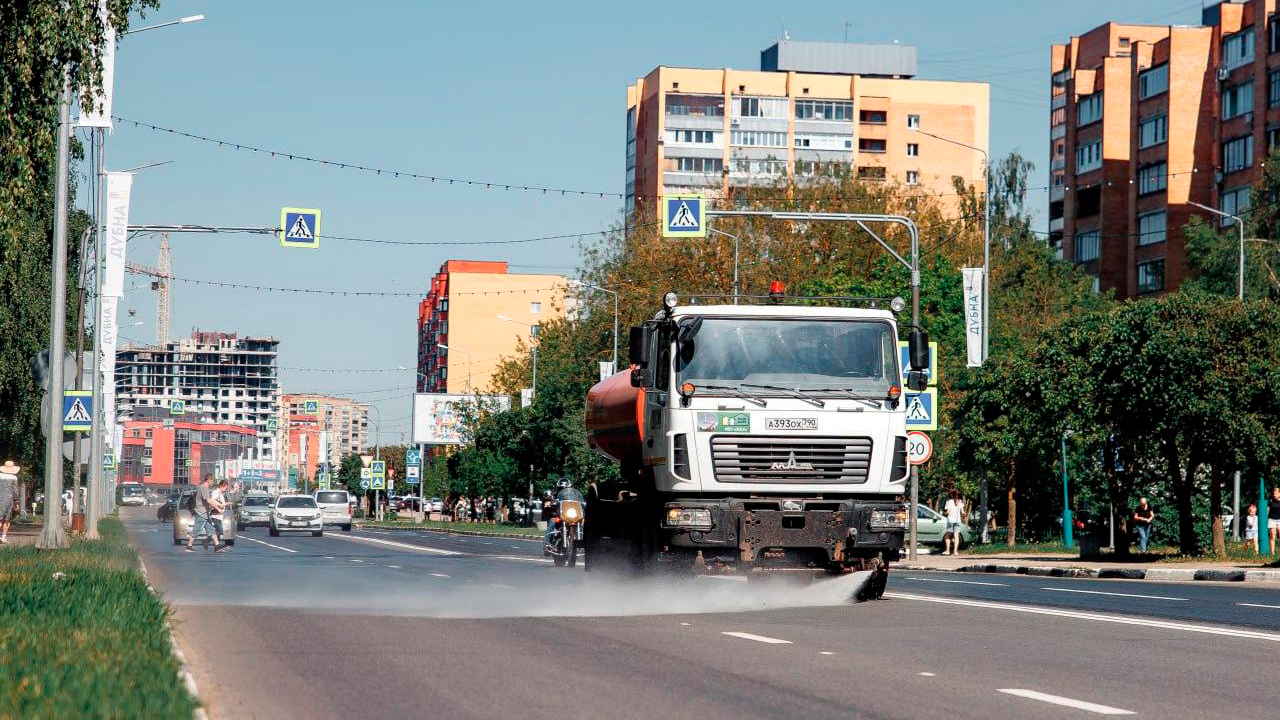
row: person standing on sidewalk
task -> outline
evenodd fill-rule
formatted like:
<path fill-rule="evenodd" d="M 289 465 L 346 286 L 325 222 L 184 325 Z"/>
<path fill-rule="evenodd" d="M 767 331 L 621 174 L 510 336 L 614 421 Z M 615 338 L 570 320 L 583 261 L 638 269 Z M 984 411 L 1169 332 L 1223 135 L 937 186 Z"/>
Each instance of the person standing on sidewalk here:
<path fill-rule="evenodd" d="M 1269 553 L 1274 555 L 1277 551 L 1276 546 L 1277 539 L 1280 534 L 1280 486 L 1273 489 L 1272 497 L 1268 502 L 1268 531 L 1270 540 Z"/>
<path fill-rule="evenodd" d="M 961 531 L 964 515 L 964 503 L 958 490 L 950 490 L 950 496 L 944 506 L 944 514 L 946 518 L 946 529 L 944 535 L 944 550 L 943 555 L 949 555 L 958 554 L 962 537 Z"/>
<path fill-rule="evenodd" d="M 19 468 L 12 460 L 6 460 L 4 464 L 0 466 L 0 544 L 8 544 L 7 535 L 10 528 L 13 513 L 17 500 L 17 488 Z"/>
<path fill-rule="evenodd" d="M 1154 520 L 1155 515 L 1154 510 L 1149 506 L 1147 497 L 1142 497 L 1132 516 L 1137 532 L 1140 550 L 1145 553 L 1148 547 L 1150 536 L 1151 526 Z"/>
<path fill-rule="evenodd" d="M 1258 516 L 1256 504 L 1250 504 L 1248 510 L 1245 520 L 1244 531 L 1244 539 L 1246 543 L 1251 545 L 1255 555 L 1259 554 Z"/>

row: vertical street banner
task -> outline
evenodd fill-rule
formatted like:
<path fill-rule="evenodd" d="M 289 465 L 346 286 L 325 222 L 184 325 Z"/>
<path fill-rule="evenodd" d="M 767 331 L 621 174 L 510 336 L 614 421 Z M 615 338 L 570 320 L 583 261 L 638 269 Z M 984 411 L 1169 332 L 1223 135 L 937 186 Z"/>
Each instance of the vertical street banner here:
<path fill-rule="evenodd" d="M 97 127 L 110 129 L 112 125 L 111 115 L 115 54 L 115 42 L 116 32 L 110 21 L 110 16 L 106 0 L 99 0 L 98 16 L 103 28 L 103 35 L 101 41 L 101 56 L 103 65 L 102 82 L 102 91 L 94 93 L 92 101 L 87 107 L 82 103 L 77 125 L 81 127 Z"/>
<path fill-rule="evenodd" d="M 101 286 L 103 295 L 117 298 L 122 297 L 123 293 L 126 247 L 128 236 L 128 221 L 132 179 L 132 173 L 110 172 L 106 174 L 106 203 L 105 234 L 103 246 L 105 268 Z"/>
<path fill-rule="evenodd" d="M 104 446 L 115 448 L 115 411 L 114 407 L 116 386 L 114 373 L 118 335 L 118 297 L 105 295 L 99 298 L 99 310 L 97 339 L 100 345 L 100 365 L 98 369 L 102 377 L 101 407 L 100 412 Z"/>
<path fill-rule="evenodd" d="M 983 363 L 983 309 L 982 305 L 984 276 L 984 268 L 963 268 L 963 305 L 968 367 L 981 367 Z"/>

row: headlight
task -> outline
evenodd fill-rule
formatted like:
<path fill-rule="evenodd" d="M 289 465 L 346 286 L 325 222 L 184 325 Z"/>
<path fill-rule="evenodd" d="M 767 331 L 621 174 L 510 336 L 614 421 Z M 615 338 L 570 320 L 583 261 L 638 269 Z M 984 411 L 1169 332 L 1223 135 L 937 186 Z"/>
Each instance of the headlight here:
<path fill-rule="evenodd" d="M 900 508 L 893 510 L 886 509 L 882 510 L 872 510 L 870 514 L 869 524 L 872 528 L 879 529 L 884 528 L 901 529 L 907 527 L 907 512 L 905 508 Z"/>
<path fill-rule="evenodd" d="M 671 507 L 667 509 L 666 527 L 682 527 L 702 529 L 711 529 L 712 525 L 711 510 L 706 508 L 691 508 Z"/>

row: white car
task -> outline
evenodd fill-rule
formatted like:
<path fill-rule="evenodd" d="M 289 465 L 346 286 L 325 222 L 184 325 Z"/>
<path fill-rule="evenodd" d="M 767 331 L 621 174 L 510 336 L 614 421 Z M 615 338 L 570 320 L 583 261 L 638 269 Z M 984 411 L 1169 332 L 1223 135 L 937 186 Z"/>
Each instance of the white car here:
<path fill-rule="evenodd" d="M 322 525 L 337 525 L 344 531 L 350 531 L 352 527 L 352 518 L 353 512 L 350 498 L 348 492 L 344 490 L 316 490 L 313 496 L 322 514 Z"/>
<path fill-rule="evenodd" d="M 276 537 L 282 532 L 309 532 L 317 538 L 323 535 L 322 513 L 314 498 L 308 495 L 280 495 L 273 504 L 269 527 L 269 534 Z"/>

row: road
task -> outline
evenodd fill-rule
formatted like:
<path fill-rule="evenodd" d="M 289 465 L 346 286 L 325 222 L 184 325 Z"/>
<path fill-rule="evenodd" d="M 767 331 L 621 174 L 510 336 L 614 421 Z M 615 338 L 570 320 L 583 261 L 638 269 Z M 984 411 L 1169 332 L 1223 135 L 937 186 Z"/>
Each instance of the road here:
<path fill-rule="evenodd" d="M 545 563 L 535 542 L 438 534 L 364 531 L 272 538 L 262 529 L 247 530 L 228 554 L 183 553 L 149 508 L 122 511 L 155 585 L 173 606 L 176 632 L 213 718 L 645 718 L 1075 718 L 1126 712 L 1151 718 L 1275 716 L 1276 657 L 1280 657 L 1280 590 L 1234 584 L 1098 581 L 894 571 L 886 600 L 856 605 L 845 601 L 859 577 L 809 584 L 712 579 L 623 583 Z"/>

